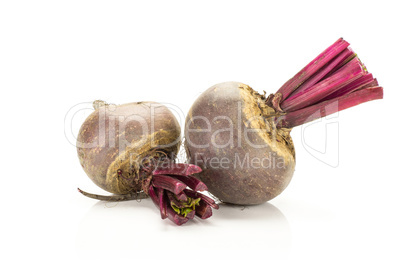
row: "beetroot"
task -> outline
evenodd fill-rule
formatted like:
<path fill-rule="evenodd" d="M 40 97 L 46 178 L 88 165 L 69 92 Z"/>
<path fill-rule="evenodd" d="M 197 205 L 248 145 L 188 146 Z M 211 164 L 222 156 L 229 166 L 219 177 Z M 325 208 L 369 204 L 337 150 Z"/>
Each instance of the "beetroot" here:
<path fill-rule="evenodd" d="M 168 218 L 179 226 L 195 216 L 205 219 L 212 215 L 212 208 L 218 209 L 218 205 L 210 198 L 198 192 L 207 190 L 207 186 L 192 175 L 201 171 L 200 167 L 189 164 L 178 164 L 174 161 L 180 145 L 180 127 L 174 115 L 164 106 L 158 103 L 144 102 L 130 103 L 116 106 L 108 105 L 102 102 L 95 102 L 93 106 L 96 110 L 86 119 L 81 128 L 77 140 L 78 155 L 82 166 L 89 177 L 100 187 L 107 191 L 116 194 L 112 196 L 105 196 L 88 193 L 79 189 L 79 192 L 88 197 L 108 201 L 121 201 L 151 197 L 155 204 L 160 210 L 162 219 Z"/>
<path fill-rule="evenodd" d="M 289 183 L 293 175 L 295 167 L 295 151 L 290 134 L 291 128 L 368 101 L 382 98 L 383 90 L 350 48 L 348 43 L 341 38 L 323 52 L 286 83 L 274 94 L 267 96 L 259 94 L 247 85 L 236 82 L 228 82 L 215 85 L 204 92 L 195 102 L 187 115 L 185 131 L 185 146 L 190 163 L 198 165 L 204 170 L 196 176 L 207 185 L 210 192 L 223 202 L 246 205 L 263 203 L 279 195 Z"/>
<path fill-rule="evenodd" d="M 108 105 L 99 101 L 94 103 L 95 111 L 85 120 L 80 129 L 77 139 L 77 150 L 80 162 L 85 171 L 95 184 L 107 191 L 116 194 L 127 194 L 141 190 L 141 185 L 129 180 L 122 179 L 116 171 L 121 170 L 122 175 L 131 179 L 137 177 L 139 172 L 138 163 L 147 157 L 166 155 L 173 160 L 179 150 L 181 129 L 177 120 L 167 107 L 157 103 L 147 102 L 138 102 L 119 105 Z"/>

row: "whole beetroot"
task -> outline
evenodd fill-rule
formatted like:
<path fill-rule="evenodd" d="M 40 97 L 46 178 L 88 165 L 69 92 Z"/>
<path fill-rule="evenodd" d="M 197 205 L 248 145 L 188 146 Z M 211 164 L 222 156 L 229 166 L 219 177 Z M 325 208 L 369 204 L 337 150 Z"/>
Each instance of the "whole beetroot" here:
<path fill-rule="evenodd" d="M 111 196 L 96 195 L 78 189 L 80 193 L 88 197 L 108 201 L 123 201 L 150 197 L 160 210 L 162 220 L 168 218 L 176 224 L 180 226 L 196 216 L 202 219 L 206 219 L 212 216 L 212 208 L 216 209 L 220 208 L 213 199 L 198 192 L 208 190 L 206 185 L 191 175 L 201 172 L 201 168 L 195 165 L 174 163 L 180 144 L 180 127 L 174 115 L 163 105 L 151 102 L 144 102 L 130 103 L 116 106 L 97 101 L 94 105 L 95 110 L 85 121 L 81 127 L 77 140 L 78 155 L 82 166 L 89 177 L 100 187 L 107 191 L 116 194 Z"/>
<path fill-rule="evenodd" d="M 226 82 L 214 86 L 205 91 L 196 101 L 191 108 L 186 120 L 186 137 L 185 144 L 190 162 L 200 166 L 204 171 L 197 176 L 207 185 L 210 192 L 224 202 L 238 204 L 258 204 L 271 199 L 281 193 L 291 180 L 295 166 L 295 153 L 292 140 L 287 129 L 275 130 L 266 118 L 276 113 L 273 109 L 266 105 L 263 97 L 246 85 L 238 82 Z"/>
<path fill-rule="evenodd" d="M 97 101 L 94 105 L 95 111 L 85 120 L 80 129 L 77 139 L 77 151 L 81 165 L 86 173 L 96 185 L 109 192 L 116 194 L 126 194 L 141 191 L 141 185 L 138 180 L 140 162 L 148 157 L 164 155 L 171 159 L 175 158 L 180 146 L 180 126 L 176 118 L 166 106 L 153 102 L 137 102 L 118 105 L 110 105 Z"/>
<path fill-rule="evenodd" d="M 185 130 L 185 147 L 190 162 L 202 167 L 203 171 L 196 176 L 208 186 L 210 192 L 223 202 L 246 205 L 263 203 L 279 195 L 290 182 L 295 168 L 295 151 L 290 134 L 291 128 L 371 100 L 383 98 L 383 90 L 350 48 L 348 43 L 341 38 L 323 52 L 286 83 L 274 94 L 267 96 L 261 95 L 243 83 L 229 82 L 218 84 L 206 90 L 193 104 L 187 116 Z"/>

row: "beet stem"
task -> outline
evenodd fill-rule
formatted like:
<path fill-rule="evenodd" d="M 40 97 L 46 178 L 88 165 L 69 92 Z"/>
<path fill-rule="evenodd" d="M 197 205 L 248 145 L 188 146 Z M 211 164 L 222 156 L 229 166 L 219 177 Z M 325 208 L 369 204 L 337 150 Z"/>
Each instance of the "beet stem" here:
<path fill-rule="evenodd" d="M 174 177 L 186 184 L 189 187 L 195 191 L 207 191 L 208 189 L 206 185 L 195 177 L 194 176 L 190 176 L 172 175 Z"/>
<path fill-rule="evenodd" d="M 355 56 L 356 55 L 351 49 L 347 48 L 346 48 L 338 55 L 324 66 L 311 77 L 298 87 L 288 98 L 289 98 L 294 95 L 305 90 L 305 89 L 309 88 L 314 85 L 320 81 L 337 66 L 342 62 L 347 59 L 351 56 Z"/>
<path fill-rule="evenodd" d="M 273 95 L 267 99 L 267 104 L 276 110 L 277 114 L 275 120 L 277 128 L 291 128 L 331 114 L 371 100 L 380 99 L 383 97 L 383 90 L 371 73 L 369 73 L 364 65 L 352 50 L 348 46 L 349 44 L 341 38 L 311 62 L 300 72 Z M 296 81 L 300 82 L 295 88 Z M 320 65 L 321 69 L 315 68 Z"/>
<path fill-rule="evenodd" d="M 364 88 L 374 87 L 378 86 L 378 83 L 376 79 L 374 79 L 372 74 L 369 73 L 356 80 L 340 89 L 328 96 L 321 101 L 325 101 L 333 99 L 350 93 Z"/>
<path fill-rule="evenodd" d="M 325 101 L 309 107 L 303 109 L 288 113 L 283 116 L 276 119 L 278 128 L 292 128 L 309 122 L 314 120 L 334 113 L 357 105 L 369 101 L 383 98 L 383 87 L 372 87 L 359 90 L 346 95 L 341 96 L 331 100 Z"/>
<path fill-rule="evenodd" d="M 167 201 L 166 197 L 165 192 L 163 189 L 159 188 L 157 189 L 157 193 L 159 204 L 161 216 L 162 219 L 164 219 L 168 217 L 167 214 Z"/>
<path fill-rule="evenodd" d="M 153 186 L 150 186 L 148 190 L 148 194 L 153 202 L 158 208 L 159 206 L 159 202 L 158 197 Z"/>
<path fill-rule="evenodd" d="M 284 100 L 293 92 L 304 82 L 312 76 L 325 65 L 349 46 L 349 43 L 344 40 L 340 38 L 332 45 L 325 50 L 307 65 L 301 70 L 292 78 L 285 83 L 277 92 L 282 95 L 282 100 Z"/>
<path fill-rule="evenodd" d="M 152 173 L 152 177 L 149 186 L 146 186 L 149 195 L 155 204 L 160 210 L 162 219 L 168 218 L 176 224 L 181 225 L 196 216 L 196 215 L 202 219 L 209 218 L 212 214 L 211 207 L 218 209 L 219 205 L 215 204 L 214 200 L 196 192 L 198 190 L 207 190 L 207 186 L 195 177 L 191 176 L 190 174 L 201 172 L 201 168 L 195 165 L 189 164 L 185 164 L 165 163 L 169 165 L 163 166 L 159 165 Z M 185 193 L 188 193 L 192 196 L 189 196 Z"/>
<path fill-rule="evenodd" d="M 349 62 L 356 57 L 357 57 L 357 54 L 353 52 L 353 51 L 350 47 L 346 48 L 351 52 L 348 57 L 341 62 L 336 66 L 327 74 L 322 78 L 325 79 L 332 75 Z"/>
<path fill-rule="evenodd" d="M 201 199 L 200 205 L 196 207 L 196 215 L 202 219 L 206 219 L 212 216 L 212 208 L 207 203 L 202 200 Z"/>
<path fill-rule="evenodd" d="M 357 57 L 333 75 L 306 89 L 290 97 L 282 102 L 281 107 L 285 112 L 289 112 L 304 108 L 311 105 L 316 103 L 331 94 L 342 88 L 348 84 L 363 76 L 365 74 L 363 69 Z"/>
<path fill-rule="evenodd" d="M 163 175 L 154 175 L 152 181 L 153 186 L 157 188 L 162 188 L 171 192 L 172 192 L 177 195 L 181 192 L 188 186 L 179 180 L 169 176 Z"/>

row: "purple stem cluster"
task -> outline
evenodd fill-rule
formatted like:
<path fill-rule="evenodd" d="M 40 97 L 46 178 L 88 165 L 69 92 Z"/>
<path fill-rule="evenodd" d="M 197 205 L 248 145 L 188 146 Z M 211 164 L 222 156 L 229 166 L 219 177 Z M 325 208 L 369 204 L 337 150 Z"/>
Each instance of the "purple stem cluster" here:
<path fill-rule="evenodd" d="M 200 167 L 190 164 L 182 164 L 170 163 L 169 165 L 158 167 L 153 170 L 151 179 L 148 190 L 148 194 L 151 198 L 156 206 L 160 208 L 161 218 L 164 219 L 168 218 L 176 224 L 180 226 L 196 216 L 202 219 L 206 219 L 212 216 L 212 208 L 216 209 L 220 208 L 213 199 L 199 192 L 208 190 L 205 184 L 192 175 L 203 171 Z"/>
<path fill-rule="evenodd" d="M 362 63 L 350 47 L 348 42 L 341 38 L 324 51 L 282 86 L 276 93 L 267 99 L 267 104 L 282 114 L 276 120 L 278 128 L 282 127 L 291 128 L 368 101 L 383 98 L 383 88 L 379 86 L 378 82 Z"/>

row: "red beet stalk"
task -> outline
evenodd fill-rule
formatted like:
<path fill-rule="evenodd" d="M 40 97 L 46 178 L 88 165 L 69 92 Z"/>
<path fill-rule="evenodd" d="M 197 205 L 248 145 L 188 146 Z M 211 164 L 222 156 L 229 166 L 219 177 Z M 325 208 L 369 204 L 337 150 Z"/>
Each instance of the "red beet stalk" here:
<path fill-rule="evenodd" d="M 156 206 L 160 209 L 162 219 L 168 218 L 176 224 L 180 226 L 196 216 L 202 219 L 209 218 L 212 214 L 212 208 L 218 209 L 219 207 L 212 198 L 206 196 L 198 192 L 208 190 L 206 185 L 200 181 L 195 177 L 191 175 L 202 171 L 200 167 L 189 164 L 164 163 L 164 165 L 157 167 L 153 170 L 149 185 L 148 194 L 151 198 Z"/>
<path fill-rule="evenodd" d="M 312 76 L 332 59 L 340 54 L 344 50 L 349 46 L 349 43 L 344 40 L 340 37 L 335 43 L 325 50 L 300 71 L 291 79 L 284 84 L 277 92 L 282 95 L 282 99 L 285 99 L 295 90 L 309 78 Z"/>
<path fill-rule="evenodd" d="M 162 175 L 154 175 L 152 180 L 153 186 L 157 188 L 161 188 L 169 191 L 172 192 L 177 195 L 181 193 L 187 186 L 182 182 L 170 176 Z"/>
<path fill-rule="evenodd" d="M 305 67 L 291 79 L 284 84 L 276 93 L 267 99 L 267 104 L 274 108 L 281 115 L 276 118 L 277 127 L 282 128 L 291 128 L 351 107 L 369 101 L 383 98 L 383 89 L 368 71 L 353 51 L 348 47 L 349 43 L 340 38 Z"/>

